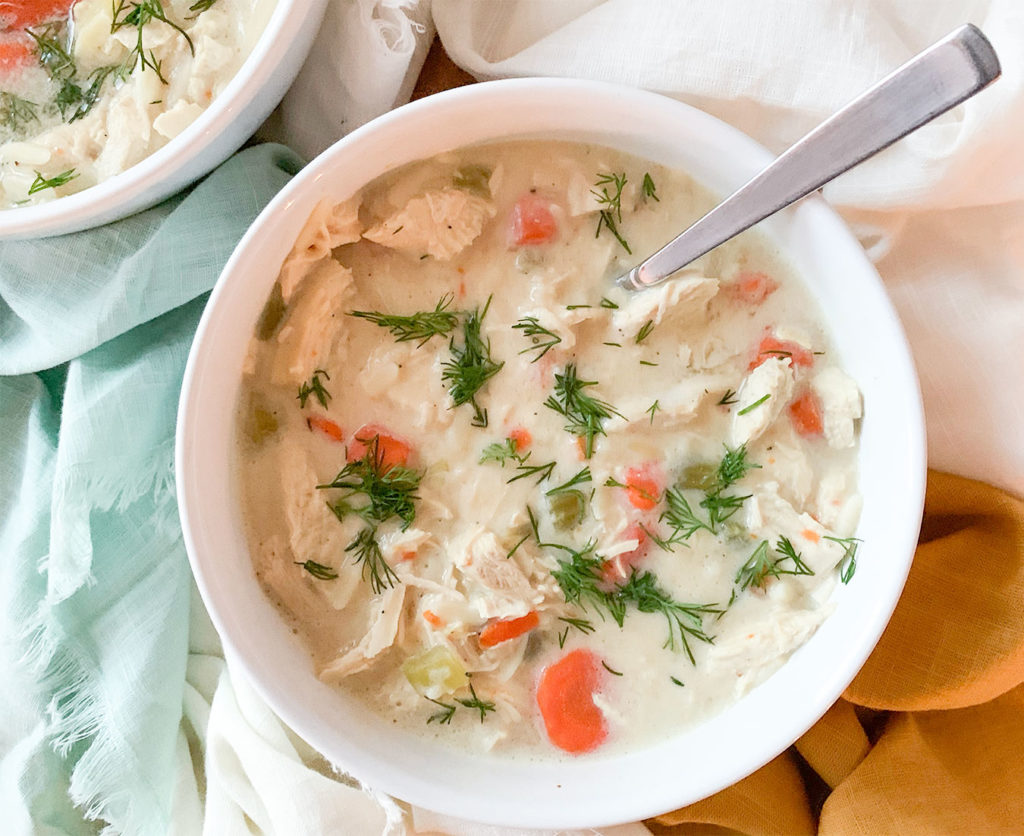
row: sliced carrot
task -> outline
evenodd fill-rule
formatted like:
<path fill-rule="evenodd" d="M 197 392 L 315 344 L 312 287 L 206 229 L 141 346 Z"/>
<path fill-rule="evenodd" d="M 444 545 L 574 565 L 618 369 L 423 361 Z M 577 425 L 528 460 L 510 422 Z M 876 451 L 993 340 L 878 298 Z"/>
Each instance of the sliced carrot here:
<path fill-rule="evenodd" d="M 17 0 L 13 2 L 4 2 L 0 0 L 0 31 L 13 31 L 60 19 L 66 19 L 75 0 Z"/>
<path fill-rule="evenodd" d="M 576 649 L 543 670 L 537 688 L 537 703 L 550 741 L 560 749 L 575 754 L 591 751 L 606 740 L 608 732 L 603 712 L 594 704 L 593 698 L 600 685 L 600 659 L 589 650 Z"/>
<path fill-rule="evenodd" d="M 0 35 L 0 76 L 30 64 L 34 59 L 34 48 L 32 42 L 26 37 L 18 35 Z"/>
<path fill-rule="evenodd" d="M 817 396 L 811 391 L 807 391 L 789 404 L 788 409 L 790 417 L 795 428 L 799 434 L 805 437 L 817 437 L 823 435 L 823 420 L 821 403 Z"/>
<path fill-rule="evenodd" d="M 337 424 L 326 417 L 313 415 L 307 418 L 307 426 L 312 430 L 316 430 L 322 433 L 334 441 L 340 442 L 344 441 L 345 435 L 341 427 Z"/>
<path fill-rule="evenodd" d="M 551 242 L 557 232 L 557 222 L 550 208 L 550 202 L 535 194 L 528 192 L 518 199 L 513 207 L 511 217 L 511 236 L 514 246 L 535 245 Z"/>
<path fill-rule="evenodd" d="M 529 447 L 532 442 L 532 435 L 526 428 L 517 428 L 508 433 L 508 437 L 513 441 L 516 452 L 521 452 Z"/>
<path fill-rule="evenodd" d="M 362 427 L 355 433 L 348 449 L 348 462 L 362 460 L 366 455 L 367 449 L 376 441 L 376 453 L 377 461 L 381 471 L 385 472 L 396 466 L 406 466 L 411 454 L 411 447 L 407 442 L 387 432 L 384 428 L 377 425 L 369 424 Z"/>
<path fill-rule="evenodd" d="M 422 615 L 425 621 L 432 626 L 436 628 L 440 628 L 444 625 L 444 621 L 437 614 L 430 610 L 424 610 Z"/>
<path fill-rule="evenodd" d="M 764 272 L 750 272 L 740 273 L 728 286 L 730 295 L 739 302 L 749 305 L 757 305 L 763 303 L 766 298 L 778 289 L 778 283 Z"/>
<path fill-rule="evenodd" d="M 577 451 L 579 461 L 584 461 L 586 458 L 586 439 L 582 436 L 577 436 L 575 440 Z"/>
<path fill-rule="evenodd" d="M 802 531 L 801 534 L 804 538 L 813 543 L 818 543 L 820 540 L 820 535 L 812 529 L 808 528 Z"/>
<path fill-rule="evenodd" d="M 812 352 L 794 341 L 779 340 L 771 331 L 767 331 L 763 337 L 754 356 L 749 365 L 751 371 L 770 358 L 790 358 L 793 367 L 809 367 L 813 365 L 814 357 Z"/>
<path fill-rule="evenodd" d="M 656 479 L 652 475 L 650 467 L 631 467 L 626 472 L 625 484 L 629 501 L 635 507 L 641 510 L 652 510 L 657 504 L 661 491 L 661 487 Z"/>
<path fill-rule="evenodd" d="M 501 643 L 518 637 L 536 628 L 539 623 L 539 616 L 535 611 L 531 611 L 527 615 L 517 618 L 493 620 L 484 627 L 480 634 L 479 642 L 482 647 L 489 648 Z"/>

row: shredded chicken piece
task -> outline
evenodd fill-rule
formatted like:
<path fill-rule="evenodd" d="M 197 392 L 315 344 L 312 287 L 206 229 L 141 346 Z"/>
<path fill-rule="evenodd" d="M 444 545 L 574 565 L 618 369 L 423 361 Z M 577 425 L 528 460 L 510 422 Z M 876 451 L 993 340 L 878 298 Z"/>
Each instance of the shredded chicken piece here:
<path fill-rule="evenodd" d="M 438 190 L 432 190 L 410 200 L 402 209 L 372 226 L 363 233 L 363 237 L 380 245 L 405 252 L 418 258 L 425 254 L 440 260 L 450 260 L 479 236 L 486 221 L 495 215 L 496 210 L 491 202 L 464 190 L 455 188 L 445 188 Z"/>
<path fill-rule="evenodd" d="M 326 199 L 317 204 L 283 265 L 278 279 L 283 300 L 288 303 L 294 291 L 315 262 L 328 258 L 334 248 L 359 240 L 363 229 L 358 216 L 361 197 L 357 195 L 336 205 Z"/>
<path fill-rule="evenodd" d="M 381 596 L 369 630 L 357 644 L 321 670 L 320 679 L 326 682 L 336 681 L 352 674 L 369 668 L 378 656 L 393 645 L 398 637 L 406 590 L 405 585 L 399 585 L 385 591 Z"/>

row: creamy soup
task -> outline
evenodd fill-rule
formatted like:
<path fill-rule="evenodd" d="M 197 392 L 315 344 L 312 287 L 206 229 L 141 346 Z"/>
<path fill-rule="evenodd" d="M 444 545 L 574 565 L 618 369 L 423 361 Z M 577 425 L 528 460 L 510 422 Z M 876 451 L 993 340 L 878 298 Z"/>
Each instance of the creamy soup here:
<path fill-rule="evenodd" d="M 28 0 L 9 9 L 0 2 L 0 209 L 48 201 L 87 188 L 131 167 L 177 136 L 199 116 L 234 76 L 264 28 L 277 0 Z"/>
<path fill-rule="evenodd" d="M 251 344 L 238 411 L 238 473 L 256 574 L 269 595 L 305 639 L 320 678 L 358 696 L 391 721 L 464 748 L 523 754 L 609 752 L 643 744 L 717 713 L 777 668 L 827 618 L 834 586 L 854 573 L 860 503 L 856 482 L 858 387 L 839 367 L 817 309 L 768 240 L 748 232 L 661 285 L 632 295 L 611 281 L 710 207 L 713 199 L 684 174 L 607 149 L 562 143 L 521 142 L 468 148 L 389 173 L 343 204 L 318 206 L 284 265 Z"/>

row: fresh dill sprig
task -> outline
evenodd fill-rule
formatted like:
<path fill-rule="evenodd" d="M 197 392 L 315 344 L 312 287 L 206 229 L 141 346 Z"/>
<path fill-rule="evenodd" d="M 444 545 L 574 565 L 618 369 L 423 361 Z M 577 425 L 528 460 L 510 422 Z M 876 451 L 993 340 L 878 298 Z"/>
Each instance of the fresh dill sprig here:
<path fill-rule="evenodd" d="M 664 540 L 655 540 L 656 543 L 664 549 L 671 551 L 667 546 L 689 540 L 699 530 L 705 530 L 715 533 L 713 528 L 698 517 L 692 509 L 688 501 L 679 488 L 671 488 L 665 491 L 666 510 L 661 514 L 659 521 L 666 522 L 673 532 L 671 536 Z"/>
<path fill-rule="evenodd" d="M 625 674 L 612 668 L 603 660 L 602 660 L 601 664 L 607 671 L 613 675 L 621 677 Z"/>
<path fill-rule="evenodd" d="M 331 376 L 323 369 L 316 369 L 313 373 L 310 381 L 302 383 L 299 388 L 297 397 L 300 401 L 300 409 L 305 408 L 307 401 L 311 395 L 315 397 L 322 407 L 327 408 L 327 403 L 332 397 L 320 379 L 321 375 L 329 381 Z"/>
<path fill-rule="evenodd" d="M 570 627 L 578 630 L 582 633 L 587 634 L 593 633 L 595 630 L 593 623 L 587 619 L 575 617 L 563 617 L 558 617 L 558 620 L 564 622 Z"/>
<path fill-rule="evenodd" d="M 670 594 L 658 585 L 656 577 L 650 572 L 639 573 L 635 570 L 624 584 L 618 586 L 609 596 L 623 605 L 632 604 L 643 613 L 661 613 L 665 618 L 670 632 L 663 646 L 674 651 L 679 641 L 691 663 L 695 665 L 695 659 L 689 642 L 690 638 L 709 644 L 714 640 L 703 629 L 703 616 L 723 612 L 715 603 L 702 604 L 684 603 L 674 600 Z"/>
<path fill-rule="evenodd" d="M 653 331 L 654 325 L 653 320 L 648 320 L 637 333 L 634 340 L 636 344 L 640 344 Z"/>
<path fill-rule="evenodd" d="M 737 412 L 737 415 L 746 415 L 769 400 L 771 396 L 770 393 L 764 395 L 760 398 Z"/>
<path fill-rule="evenodd" d="M 31 101 L 5 91 L 0 91 L 0 126 L 14 133 L 22 129 L 32 122 L 39 122 L 37 111 L 37 105 Z"/>
<path fill-rule="evenodd" d="M 427 725 L 435 721 L 440 725 L 449 725 L 457 709 L 456 705 L 449 704 L 437 699 L 426 697 L 429 701 L 441 707 L 442 711 L 430 715 L 427 720 Z"/>
<path fill-rule="evenodd" d="M 133 69 L 140 61 L 144 72 L 146 67 L 152 69 L 162 83 L 168 84 L 162 73 L 162 62 L 157 59 L 152 48 L 147 56 L 143 40 L 143 32 L 145 27 L 154 20 L 165 24 L 180 33 L 184 38 L 192 55 L 195 56 L 195 47 L 188 33 L 179 25 L 167 17 L 160 0 L 141 0 L 137 3 L 132 0 L 113 0 L 112 19 L 110 30 L 111 35 L 124 28 L 134 27 L 137 32 L 136 43 L 129 57 L 128 65 Z"/>
<path fill-rule="evenodd" d="M 590 540 L 580 549 L 554 544 L 541 544 L 560 549 L 568 553 L 568 557 L 558 560 L 558 568 L 550 572 L 561 587 L 566 603 L 580 606 L 585 610 L 592 607 L 603 619 L 607 613 L 621 626 L 625 608 L 613 604 L 604 588 L 603 572 L 604 560 L 601 556 L 594 553 L 597 542 Z"/>
<path fill-rule="evenodd" d="M 761 465 L 748 461 L 746 443 L 736 448 L 730 448 L 724 444 L 725 453 L 717 469 L 717 483 L 715 491 L 720 492 L 727 489 L 744 477 L 750 469 L 760 469 Z"/>
<path fill-rule="evenodd" d="M 189 7 L 189 11 L 196 13 L 194 17 L 205 11 L 209 10 L 218 0 L 198 0 Z"/>
<path fill-rule="evenodd" d="M 717 403 L 717 405 L 726 406 L 737 403 L 738 401 L 737 392 L 731 389 L 727 389 L 725 393 Z"/>
<path fill-rule="evenodd" d="M 657 398 L 645 412 L 650 414 L 650 424 L 653 425 L 655 414 L 661 407 L 659 401 Z"/>
<path fill-rule="evenodd" d="M 623 190 L 627 182 L 625 174 L 616 174 L 612 173 L 599 175 L 591 194 L 595 196 L 599 205 L 603 207 L 599 212 L 598 222 L 594 238 L 599 237 L 602 228 L 607 228 L 614 237 L 628 254 L 632 254 L 631 248 L 619 230 L 618 225 L 622 220 L 621 198 Z"/>
<path fill-rule="evenodd" d="M 645 172 L 641 186 L 641 191 L 644 197 L 660 202 L 660 198 L 656 195 L 656 187 L 649 173 Z"/>
<path fill-rule="evenodd" d="M 604 435 L 603 422 L 613 416 L 622 417 L 620 413 L 608 403 L 585 393 L 584 389 L 597 385 L 596 381 L 579 380 L 575 364 L 569 363 L 562 373 L 555 373 L 555 394 L 548 397 L 544 405 L 564 416 L 569 421 L 565 426 L 566 431 L 585 439 L 585 458 L 589 459 L 592 455 L 595 435 Z"/>
<path fill-rule="evenodd" d="M 606 297 L 602 297 L 599 305 L 603 308 L 612 310 L 619 309 L 619 305 Z"/>
<path fill-rule="evenodd" d="M 28 189 L 28 195 L 32 195 L 49 188 L 57 188 L 64 185 L 80 175 L 72 168 L 58 174 L 51 178 L 44 178 L 42 174 L 37 170 L 35 171 L 36 177 Z"/>
<path fill-rule="evenodd" d="M 519 453 L 514 439 L 509 437 L 502 442 L 491 443 L 484 447 L 478 463 L 496 462 L 503 468 L 507 460 L 511 460 L 521 464 L 530 456 L 529 452 L 524 456 Z"/>
<path fill-rule="evenodd" d="M 69 123 L 84 117 L 95 105 L 99 99 L 104 85 L 108 78 L 112 76 L 117 80 L 124 81 L 130 73 L 132 67 L 124 65 L 103 66 L 95 69 L 88 75 L 89 85 L 83 90 L 79 85 L 69 81 L 64 84 L 58 94 L 57 103 L 63 117 Z"/>
<path fill-rule="evenodd" d="M 508 484 L 527 478 L 537 476 L 536 484 L 550 478 L 556 463 L 552 461 L 542 465 L 528 465 L 525 460 L 529 458 L 529 454 L 525 457 L 516 468 L 516 474 L 507 480 Z"/>
<path fill-rule="evenodd" d="M 774 558 L 768 540 L 762 540 L 750 557 L 740 568 L 734 580 L 742 591 L 750 587 L 764 588 L 768 578 L 776 578 L 782 575 L 813 575 L 814 573 L 805 563 L 788 538 L 780 537 L 776 544 L 774 552 L 779 556 Z M 787 561 L 792 565 L 786 566 Z"/>
<path fill-rule="evenodd" d="M 519 354 L 535 351 L 539 352 L 530 363 L 537 362 L 552 348 L 561 342 L 561 338 L 555 333 L 540 325 L 536 317 L 528 316 L 521 319 L 514 324 L 511 328 L 522 331 L 523 335 L 531 340 L 531 345 L 521 350 Z"/>
<path fill-rule="evenodd" d="M 394 516 L 402 520 L 402 529 L 406 530 L 414 520 L 416 493 L 423 474 L 401 465 L 385 466 L 377 435 L 370 439 L 358 439 L 367 445 L 363 458 L 348 463 L 330 483 L 318 485 L 318 489 L 341 489 L 348 492 L 330 507 L 341 520 L 349 514 L 355 514 L 371 525 L 384 522 Z M 348 500 L 360 495 L 368 501 L 364 506 L 352 506 Z"/>
<path fill-rule="evenodd" d="M 353 541 L 346 546 L 345 553 L 352 552 L 356 563 L 362 565 L 362 576 L 364 580 L 368 579 L 373 593 L 381 593 L 384 589 L 393 587 L 399 581 L 398 576 L 384 558 L 376 538 L 376 528 L 362 528 Z"/>
<path fill-rule="evenodd" d="M 307 560 L 303 562 L 295 561 L 296 565 L 302 566 L 309 574 L 318 579 L 323 580 L 332 580 L 338 578 L 338 572 L 331 567 L 311 560 Z"/>
<path fill-rule="evenodd" d="M 840 538 L 824 535 L 824 539 L 832 541 L 844 546 L 844 554 L 840 562 L 840 580 L 844 585 L 849 583 L 855 573 L 857 565 L 857 560 L 856 560 L 858 547 L 861 540 L 852 537 L 848 538 Z"/>
<path fill-rule="evenodd" d="M 493 712 L 497 710 L 494 702 L 480 699 L 476 693 L 473 685 L 470 683 L 470 690 L 471 696 L 468 698 L 455 698 L 456 702 L 467 708 L 475 709 L 480 712 L 480 721 L 483 723 L 488 712 Z"/>
<path fill-rule="evenodd" d="M 50 23 L 38 31 L 30 28 L 25 29 L 26 33 L 34 40 L 39 63 L 54 81 L 61 82 L 73 78 L 77 71 L 74 59 L 68 50 L 67 39 L 63 25 L 59 23 Z"/>
<path fill-rule="evenodd" d="M 459 320 L 459 313 L 447 309 L 454 299 L 454 294 L 448 293 L 439 299 L 433 311 L 423 311 L 408 315 L 385 314 L 377 311 L 350 311 L 347 315 L 367 320 L 381 327 L 388 329 L 397 342 L 419 341 L 419 348 L 435 336 L 446 336 L 457 327 Z"/>
<path fill-rule="evenodd" d="M 743 495 L 727 495 L 720 492 L 713 492 L 708 494 L 700 501 L 700 506 L 708 511 L 709 523 L 712 532 L 716 533 L 719 526 L 728 520 L 741 508 L 744 501 L 752 496 L 751 494 Z"/>
<path fill-rule="evenodd" d="M 555 496 L 566 493 L 578 493 L 582 498 L 582 493 L 576 486 L 592 481 L 592 475 L 589 467 L 584 467 L 565 482 L 557 486 L 546 491 L 545 495 L 549 497 Z"/>
<path fill-rule="evenodd" d="M 463 344 L 457 347 L 453 336 L 449 347 L 452 358 L 443 364 L 442 380 L 450 382 L 449 391 L 455 407 L 469 402 L 474 410 L 473 426 L 486 427 L 488 422 L 486 409 L 482 409 L 476 399 L 477 394 L 487 381 L 503 368 L 504 362 L 496 362 L 490 355 L 490 340 L 484 340 L 481 335 L 481 326 L 492 300 L 490 296 L 482 311 L 478 309 L 467 315 L 463 323 Z"/>

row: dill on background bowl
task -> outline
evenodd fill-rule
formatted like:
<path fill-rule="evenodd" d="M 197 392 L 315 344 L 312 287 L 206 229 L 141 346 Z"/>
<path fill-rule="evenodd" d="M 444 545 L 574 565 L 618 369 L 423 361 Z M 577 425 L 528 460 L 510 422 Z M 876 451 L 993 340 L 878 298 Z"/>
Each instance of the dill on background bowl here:
<path fill-rule="evenodd" d="M 326 7 L 327 0 L 277 0 L 264 28 L 234 76 L 197 118 L 163 146 L 125 170 L 83 190 L 43 203 L 0 209 L 0 240 L 38 238 L 71 233 L 104 225 L 142 211 L 181 191 L 219 165 L 246 142 L 279 102 L 304 63 Z M 67 171 L 52 180 L 69 180 Z M 158 72 L 147 65 L 145 73 Z"/>
<path fill-rule="evenodd" d="M 703 798 L 746 776 L 782 752 L 819 719 L 851 681 L 880 637 L 902 590 L 915 549 L 923 504 L 925 469 L 923 417 L 917 380 L 904 334 L 876 272 L 838 216 L 818 198 L 803 201 L 760 225 L 806 282 L 824 317 L 843 368 L 859 383 L 866 408 L 860 431 L 859 488 L 865 502 L 856 535 L 864 541 L 855 578 L 833 594 L 834 613 L 775 673 L 712 719 L 629 752 L 581 757 L 517 758 L 475 754 L 437 745 L 395 727 L 355 698 L 317 679 L 310 654 L 263 591 L 253 572 L 233 468 L 236 404 L 250 338 L 281 265 L 314 207 L 322 200 L 343 201 L 379 175 L 402 165 L 467 145 L 520 138 L 562 140 L 607 146 L 684 171 L 717 194 L 728 194 L 770 161 L 770 153 L 740 132 L 691 107 L 651 93 L 599 83 L 557 79 L 522 79 L 473 85 L 424 99 L 388 114 L 350 134 L 306 167 L 258 217 L 228 262 L 204 313 L 187 367 L 180 406 L 177 441 L 178 495 L 186 544 L 200 590 L 231 659 L 286 722 L 330 760 L 374 788 L 435 811 L 493 825 L 556 828 L 603 826 L 649 817 Z"/>

